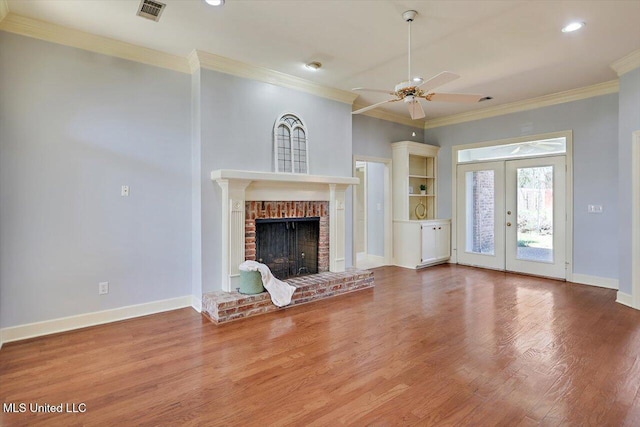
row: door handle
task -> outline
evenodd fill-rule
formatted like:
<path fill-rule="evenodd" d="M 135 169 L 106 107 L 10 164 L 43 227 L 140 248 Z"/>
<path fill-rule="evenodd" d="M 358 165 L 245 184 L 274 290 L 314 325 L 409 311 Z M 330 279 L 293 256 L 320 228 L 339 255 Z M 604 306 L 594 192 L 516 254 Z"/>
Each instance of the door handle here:
<path fill-rule="evenodd" d="M 511 222 L 507 222 L 506 226 L 507 225 L 509 227 L 512 225 Z"/>

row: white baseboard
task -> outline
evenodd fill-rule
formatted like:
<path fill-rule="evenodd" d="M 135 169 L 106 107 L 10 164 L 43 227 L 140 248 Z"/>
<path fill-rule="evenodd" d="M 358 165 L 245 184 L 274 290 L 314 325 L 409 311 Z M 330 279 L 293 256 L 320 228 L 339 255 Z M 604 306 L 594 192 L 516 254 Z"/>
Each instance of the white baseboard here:
<path fill-rule="evenodd" d="M 385 263 L 385 258 L 386 257 L 382 256 L 375 255 L 369 254 L 366 255 L 366 260 L 369 262 L 374 263 L 378 263 L 382 265 L 386 264 Z"/>
<path fill-rule="evenodd" d="M 600 287 L 618 290 L 619 288 L 618 279 L 607 278 L 595 276 L 573 273 L 571 282 L 581 284 Z"/>
<path fill-rule="evenodd" d="M 632 308 L 636 308 L 633 305 L 632 295 L 619 291 L 618 290 L 617 295 L 616 302 Z"/>
<path fill-rule="evenodd" d="M 370 268 L 369 266 L 373 265 L 378 266 L 391 265 L 386 262 L 386 258 L 383 256 L 374 255 L 363 253 L 358 253 L 356 257 L 355 263 L 358 268 Z M 357 265 L 359 261 L 361 265 Z M 360 257 L 358 260 L 358 256 Z"/>
<path fill-rule="evenodd" d="M 193 302 L 191 295 L 181 297 L 128 306 L 107 310 L 83 314 L 50 320 L 5 328 L 0 331 L 0 343 L 6 343 L 61 332 L 92 326 L 138 317 L 192 306 Z"/>
<path fill-rule="evenodd" d="M 199 313 L 203 312 L 202 311 L 202 301 L 201 297 L 197 297 L 193 295 L 191 297 L 191 307 L 196 311 Z"/>

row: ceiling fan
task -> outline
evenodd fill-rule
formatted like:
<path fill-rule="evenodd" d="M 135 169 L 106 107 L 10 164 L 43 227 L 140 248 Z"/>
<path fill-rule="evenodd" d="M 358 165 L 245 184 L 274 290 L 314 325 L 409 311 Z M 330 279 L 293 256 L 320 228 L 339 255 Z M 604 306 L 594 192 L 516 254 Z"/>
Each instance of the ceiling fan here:
<path fill-rule="evenodd" d="M 452 72 L 444 71 L 427 80 L 411 77 L 411 23 L 417 15 L 416 10 L 407 10 L 402 15 L 403 19 L 409 24 L 408 51 L 408 80 L 398 83 L 395 87 L 393 91 L 363 88 L 361 87 L 351 89 L 357 91 L 366 91 L 382 93 L 396 96 L 394 99 L 386 100 L 352 112 L 352 114 L 359 114 L 376 108 L 384 104 L 402 101 L 407 104 L 412 119 L 418 119 L 426 117 L 424 111 L 418 99 L 424 99 L 428 101 L 463 103 L 473 103 L 492 99 L 493 98 L 479 94 L 439 93 L 430 92 L 435 88 L 450 82 L 460 77 L 460 76 Z"/>

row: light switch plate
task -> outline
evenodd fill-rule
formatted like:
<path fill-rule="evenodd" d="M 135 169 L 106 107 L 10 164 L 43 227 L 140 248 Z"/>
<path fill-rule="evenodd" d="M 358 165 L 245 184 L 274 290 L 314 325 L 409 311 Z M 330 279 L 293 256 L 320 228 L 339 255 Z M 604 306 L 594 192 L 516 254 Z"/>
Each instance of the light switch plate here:
<path fill-rule="evenodd" d="M 99 295 L 103 295 L 108 294 L 109 290 L 109 282 L 100 282 L 99 285 Z"/>
<path fill-rule="evenodd" d="M 589 206 L 588 204 L 588 213 L 600 214 L 603 213 L 603 206 L 601 205 L 594 205 L 590 204 Z"/>

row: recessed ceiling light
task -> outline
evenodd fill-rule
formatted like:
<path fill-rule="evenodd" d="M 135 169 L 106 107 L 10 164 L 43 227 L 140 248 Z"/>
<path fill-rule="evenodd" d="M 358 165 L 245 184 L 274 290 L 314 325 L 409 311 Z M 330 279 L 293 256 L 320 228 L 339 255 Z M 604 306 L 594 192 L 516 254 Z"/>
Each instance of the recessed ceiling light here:
<path fill-rule="evenodd" d="M 213 6 L 220 6 L 224 5 L 225 1 L 226 0 L 205 0 L 206 3 Z"/>
<path fill-rule="evenodd" d="M 314 61 L 306 64 L 305 63 L 305 68 L 312 71 L 316 71 L 322 67 L 322 65 L 320 62 Z"/>
<path fill-rule="evenodd" d="M 585 26 L 585 22 L 573 22 L 569 24 L 562 28 L 562 32 L 572 32 L 580 29 Z"/>
<path fill-rule="evenodd" d="M 413 80 L 413 82 L 417 83 L 421 83 L 423 82 L 423 78 L 419 77 L 415 77 L 411 80 Z"/>

